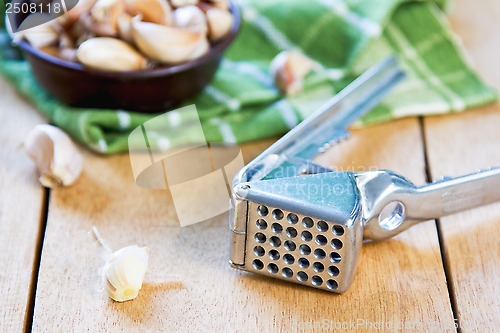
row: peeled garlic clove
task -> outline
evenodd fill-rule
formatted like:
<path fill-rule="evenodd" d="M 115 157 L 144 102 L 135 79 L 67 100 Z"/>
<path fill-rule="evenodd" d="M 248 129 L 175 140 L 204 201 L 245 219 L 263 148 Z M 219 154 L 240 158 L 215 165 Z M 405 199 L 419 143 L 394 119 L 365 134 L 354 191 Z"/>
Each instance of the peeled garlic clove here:
<path fill-rule="evenodd" d="M 83 159 L 81 155 L 74 144 L 64 131 L 54 126 L 45 124 L 38 125 L 29 133 L 24 142 L 24 149 L 28 156 L 34 161 L 37 166 L 40 176 L 39 180 L 42 185 L 50 188 L 60 186 L 67 186 L 73 184 L 79 176 L 82 170 Z"/>
<path fill-rule="evenodd" d="M 229 12 L 225 10 L 222 10 L 215 8 L 206 11 L 206 15 L 208 23 L 209 31 L 209 38 L 214 41 L 220 39 L 228 34 L 231 29 L 233 22 L 233 15 Z"/>
<path fill-rule="evenodd" d="M 120 302 L 131 300 L 137 297 L 138 293 L 141 288 L 148 265 L 149 254 L 147 247 L 140 247 L 133 245 L 121 249 L 115 252 L 109 260 L 105 264 L 103 268 L 103 287 L 106 293 L 114 300 Z"/>
<path fill-rule="evenodd" d="M 195 6 L 191 5 L 176 9 L 174 12 L 174 20 L 175 26 L 182 28 L 187 28 L 193 30 L 198 31 L 204 35 L 208 34 L 207 33 L 208 29 L 207 21 L 205 15 L 202 10 Z"/>
<path fill-rule="evenodd" d="M 194 5 L 198 3 L 198 0 L 170 0 L 172 6 L 177 8 L 192 5 Z"/>
<path fill-rule="evenodd" d="M 108 25 L 111 30 L 116 31 L 117 29 L 117 21 L 119 16 L 124 13 L 124 6 L 122 0 L 97 0 L 97 1 L 90 11 L 91 15 L 95 22 L 102 24 Z"/>
<path fill-rule="evenodd" d="M 172 16 L 172 12 L 171 8 L 169 4 L 166 0 L 125 0 L 125 5 L 127 13 L 133 16 L 141 15 L 143 21 L 154 23 L 162 25 L 171 25 L 173 20 Z"/>
<path fill-rule="evenodd" d="M 202 33 L 188 29 L 169 27 L 146 22 L 132 22 L 132 32 L 135 43 L 140 50 L 148 57 L 162 63 L 169 64 L 176 64 L 195 59 L 209 51 L 209 44 L 206 38 Z"/>
<path fill-rule="evenodd" d="M 103 288 L 110 298 L 116 301 L 121 302 L 131 300 L 137 297 L 138 293 L 141 288 L 148 265 L 149 253 L 148 248 L 135 245 L 129 246 L 112 253 L 109 247 L 100 236 L 96 228 L 92 227 L 88 234 L 97 253 L 105 262 L 102 272 L 102 279 Z"/>
<path fill-rule="evenodd" d="M 119 17 L 117 21 L 118 25 L 118 34 L 120 38 L 128 43 L 133 44 L 132 29 L 132 16 L 126 13 L 124 13 Z M 141 18 L 139 15 L 138 20 L 139 22 Z"/>
<path fill-rule="evenodd" d="M 77 51 L 77 58 L 84 65 L 95 69 L 113 71 L 127 71 L 145 69 L 147 66 L 147 59 L 128 44 L 118 39 L 109 37 L 98 37 L 87 40 L 80 45 Z"/>
<path fill-rule="evenodd" d="M 18 28 L 18 32 L 13 34 L 13 40 L 16 42 L 23 38 L 27 40 L 33 47 L 38 48 L 58 43 L 59 34 L 53 22 L 48 22 L 51 18 L 50 14 L 42 13 L 34 13 L 25 18 Z"/>
<path fill-rule="evenodd" d="M 274 58 L 270 65 L 270 70 L 275 82 L 276 86 L 287 95 L 293 95 L 303 91 L 303 83 L 304 77 L 315 67 L 315 62 L 310 59 L 298 51 L 283 51 Z"/>
<path fill-rule="evenodd" d="M 210 3 L 213 7 L 223 10 L 228 11 L 230 7 L 228 1 L 226 0 L 211 0 Z"/>

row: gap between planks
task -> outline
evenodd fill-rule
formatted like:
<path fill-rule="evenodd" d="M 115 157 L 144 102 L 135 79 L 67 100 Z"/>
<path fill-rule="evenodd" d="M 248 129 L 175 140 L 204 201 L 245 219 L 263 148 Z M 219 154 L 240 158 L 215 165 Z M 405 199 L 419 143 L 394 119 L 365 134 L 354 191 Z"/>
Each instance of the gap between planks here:
<path fill-rule="evenodd" d="M 43 201 L 41 209 L 39 228 L 38 237 L 36 243 L 35 252 L 33 262 L 32 273 L 29 287 L 28 300 L 25 313 L 25 318 L 23 330 L 24 333 L 28 333 L 32 331 L 32 327 L 33 321 L 36 296 L 37 285 L 40 266 L 43 245 L 47 223 L 50 198 L 50 188 L 45 188 L 43 192 Z"/>
<path fill-rule="evenodd" d="M 457 333 L 461 333 L 462 332 L 457 309 L 457 301 L 455 295 L 455 287 L 452 279 L 449 259 L 446 252 L 441 223 L 439 217 L 435 222 L 441 257 L 449 296 L 453 318 L 456 324 Z M 433 182 L 433 179 L 429 163 L 428 152 L 428 144 L 425 133 L 424 120 L 424 116 L 419 116 L 418 120 L 422 142 L 424 163 L 425 167 L 425 174 L 427 183 Z"/>

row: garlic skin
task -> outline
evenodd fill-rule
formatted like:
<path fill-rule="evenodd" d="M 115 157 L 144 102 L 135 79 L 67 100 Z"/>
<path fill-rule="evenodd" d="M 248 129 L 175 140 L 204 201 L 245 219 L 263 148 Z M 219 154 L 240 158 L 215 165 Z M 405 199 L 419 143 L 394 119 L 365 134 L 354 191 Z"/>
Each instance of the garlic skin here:
<path fill-rule="evenodd" d="M 174 11 L 174 22 L 176 27 L 185 28 L 202 33 L 204 35 L 206 35 L 208 31 L 208 26 L 207 21 L 205 15 L 202 10 L 195 6 L 190 5 L 183 7 L 179 8 Z"/>
<path fill-rule="evenodd" d="M 92 227 L 88 234 L 93 245 L 98 254 L 105 262 L 102 272 L 102 287 L 109 297 L 115 301 L 120 302 L 131 300 L 137 297 L 139 291 L 142 287 L 143 280 L 148 267 L 149 253 L 148 248 L 135 245 L 125 247 L 113 253 L 112 254 L 109 247 L 100 236 L 96 228 Z"/>
<path fill-rule="evenodd" d="M 281 91 L 290 96 L 300 93 L 303 89 L 304 77 L 315 67 L 316 63 L 298 51 L 283 51 L 276 56 L 272 61 L 270 65 L 270 71 L 274 79 L 275 84 Z"/>
<path fill-rule="evenodd" d="M 140 247 L 133 245 L 121 249 L 115 252 L 109 260 L 105 264 L 102 271 L 103 277 L 103 288 L 110 298 L 118 302 L 122 302 L 134 299 L 138 296 L 138 293 L 141 288 L 148 265 L 148 261 L 149 255 L 148 248 L 144 247 Z"/>
<path fill-rule="evenodd" d="M 198 58 L 207 53 L 210 47 L 207 39 L 202 33 L 182 28 L 169 27 L 147 22 L 132 22 L 132 33 L 134 41 L 138 48 L 148 57 L 164 64 L 177 64 Z"/>
<path fill-rule="evenodd" d="M 206 15 L 208 23 L 209 31 L 209 36 L 210 40 L 215 41 L 220 39 L 227 35 L 231 29 L 233 22 L 233 15 L 228 11 L 215 8 L 206 11 Z"/>
<path fill-rule="evenodd" d="M 166 25 L 170 26 L 173 22 L 173 17 L 172 10 L 167 0 L 125 0 L 125 5 L 126 11 L 129 15 L 134 16 L 141 15 L 143 21 L 154 23 L 162 25 Z"/>
<path fill-rule="evenodd" d="M 88 40 L 82 43 L 79 47 L 76 55 L 79 61 L 86 66 L 96 69 L 111 71 L 125 71 L 138 70 L 147 68 L 147 59 L 144 57 L 128 44 L 118 39 L 109 37 L 96 37 Z"/>
<path fill-rule="evenodd" d="M 30 132 L 26 138 L 23 145 L 26 153 L 35 163 L 40 174 L 39 180 L 42 185 L 49 188 L 71 185 L 76 181 L 81 173 L 83 166 L 83 158 L 74 144 L 67 134 L 60 129 L 54 126 L 46 124 L 41 124 L 36 126 Z"/>

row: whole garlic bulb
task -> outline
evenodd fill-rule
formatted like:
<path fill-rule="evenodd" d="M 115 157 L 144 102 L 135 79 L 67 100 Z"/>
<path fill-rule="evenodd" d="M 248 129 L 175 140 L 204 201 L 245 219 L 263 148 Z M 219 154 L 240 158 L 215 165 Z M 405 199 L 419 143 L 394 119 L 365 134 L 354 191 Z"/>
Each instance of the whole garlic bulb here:
<path fill-rule="evenodd" d="M 54 126 L 46 124 L 40 124 L 30 131 L 23 144 L 25 152 L 34 161 L 37 166 L 40 176 L 39 180 L 42 185 L 49 188 L 60 186 L 67 186 L 73 184 L 78 178 L 82 170 L 83 158 L 67 134 L 60 129 Z"/>
<path fill-rule="evenodd" d="M 126 71 L 143 69 L 147 68 L 147 59 L 128 44 L 118 39 L 109 37 L 96 37 L 88 40 L 82 43 L 79 47 L 76 54 L 79 61 L 86 66 L 96 69 L 114 71 Z"/>
<path fill-rule="evenodd" d="M 135 245 L 125 247 L 113 253 L 101 238 L 96 228 L 94 226 L 89 232 L 89 236 L 100 256 L 106 261 L 102 270 L 102 287 L 109 297 L 115 301 L 120 302 L 131 300 L 137 297 L 142 285 L 148 265 L 149 253 L 148 248 Z"/>

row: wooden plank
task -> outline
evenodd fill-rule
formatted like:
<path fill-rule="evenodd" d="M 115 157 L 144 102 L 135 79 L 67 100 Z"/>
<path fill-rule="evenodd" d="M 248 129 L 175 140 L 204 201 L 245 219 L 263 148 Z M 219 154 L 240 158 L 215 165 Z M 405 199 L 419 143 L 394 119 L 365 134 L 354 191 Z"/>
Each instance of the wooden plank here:
<path fill-rule="evenodd" d="M 41 116 L 10 87 L 10 85 L 0 78 L 0 122 L 2 126 L 0 133 L 0 276 L 0 332 L 20 332 L 29 318 L 30 286 L 34 266 L 38 266 L 37 253 L 37 244 L 42 218 L 42 209 L 44 197 L 44 192 L 38 182 L 36 169 L 34 165 L 24 154 L 20 146 L 28 132 L 38 123 L 44 122 Z"/>
<path fill-rule="evenodd" d="M 356 278 L 348 293 L 338 295 L 231 269 L 228 264 L 228 215 L 224 214 L 205 223 L 178 228 L 170 197 L 166 191 L 143 190 L 135 186 L 127 156 L 101 157 L 85 152 L 85 167 L 83 176 L 73 187 L 54 190 L 51 194 L 48 222 L 41 264 L 34 319 L 34 332 L 51 330 L 209 332 L 296 332 L 305 325 L 333 325 L 364 320 L 366 325 L 379 325 L 383 323 L 406 324 L 411 332 L 416 325 L 421 325 L 423 331 L 445 331 L 454 325 L 434 222 L 423 224 L 387 242 L 375 244 L 365 244 Z M 424 182 L 423 147 L 417 120 L 412 118 L 357 131 L 351 139 L 322 157 L 329 165 L 338 165 L 343 168 L 373 166 L 390 168 L 404 173 L 415 181 Z M 101 290 L 98 269 L 102 264 L 93 251 L 87 239 L 87 232 L 94 224 L 114 249 L 134 243 L 150 247 L 150 264 L 143 289 L 134 301 L 114 304 Z M 267 146 L 270 142 L 244 146 L 243 150 L 247 161 Z"/>
<path fill-rule="evenodd" d="M 495 204 L 447 217 L 440 219 L 443 241 L 453 298 L 456 304 L 455 309 L 459 324 L 464 332 L 492 332 L 500 329 L 500 244 L 498 240 L 498 229 L 500 217 L 500 204 Z M 461 114 L 438 117 L 429 117 L 425 119 L 425 127 L 430 171 L 433 178 L 437 179 L 443 176 L 457 176 L 493 166 L 500 166 L 500 154 L 498 148 L 500 144 L 500 133 L 498 129 L 500 122 L 500 105 L 494 105 Z M 465 46 L 482 76 L 500 90 L 500 70 L 498 64 L 498 55 L 500 51 L 500 36 L 496 33 L 500 19 L 500 2 L 493 0 L 483 1 L 479 4 L 473 0 L 458 0 L 451 17 L 451 21 L 454 29 L 462 38 Z"/>

